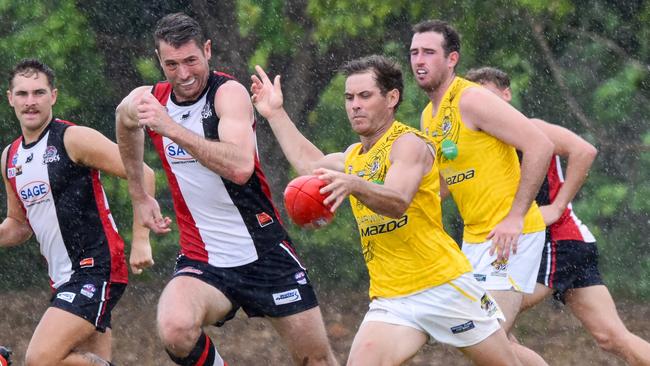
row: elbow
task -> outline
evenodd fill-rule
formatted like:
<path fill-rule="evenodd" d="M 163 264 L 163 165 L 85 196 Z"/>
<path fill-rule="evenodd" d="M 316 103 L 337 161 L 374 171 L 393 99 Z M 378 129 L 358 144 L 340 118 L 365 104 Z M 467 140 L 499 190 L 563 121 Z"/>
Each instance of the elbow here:
<path fill-rule="evenodd" d="M 597 156 L 598 152 L 597 148 L 590 144 L 588 144 L 588 145 L 585 149 L 585 154 L 591 161 L 595 160 L 596 156 Z"/>
<path fill-rule="evenodd" d="M 230 180 L 234 183 L 239 185 L 243 185 L 247 183 L 250 179 L 254 173 L 255 168 L 253 160 L 248 164 L 243 164 L 239 165 L 233 169 Z"/>
<path fill-rule="evenodd" d="M 394 219 L 398 219 L 402 217 L 403 217 L 411 203 L 403 200 L 399 200 L 383 214 L 386 216 Z"/>

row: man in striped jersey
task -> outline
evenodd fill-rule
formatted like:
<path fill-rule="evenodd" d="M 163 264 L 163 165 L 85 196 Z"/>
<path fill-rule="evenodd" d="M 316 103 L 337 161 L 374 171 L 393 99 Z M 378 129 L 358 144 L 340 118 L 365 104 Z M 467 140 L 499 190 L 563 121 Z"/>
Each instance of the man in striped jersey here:
<path fill-rule="evenodd" d="M 0 246 L 13 246 L 24 242 L 34 234 L 40 245 L 40 251 L 47 261 L 49 275 L 53 292 L 51 303 L 37 326 L 28 347 L 25 361 L 25 365 L 105 365 L 111 358 L 111 311 L 119 300 L 128 282 L 123 242 L 113 221 L 100 179 L 100 171 L 125 178 L 126 174 L 116 145 L 94 129 L 84 127 L 53 117 L 53 107 L 57 98 L 57 90 L 54 86 L 54 72 L 39 60 L 27 59 L 17 64 L 9 75 L 8 102 L 14 109 L 21 128 L 21 136 L 4 149 L 1 160 L 2 174 L 7 194 L 7 216 L 0 226 Z M 147 229 L 136 216 L 133 228 L 133 240 L 130 260 L 132 271 L 136 273 L 153 264 Z M 153 171 L 147 167 L 142 170 L 146 177 L 146 189 L 153 194 L 154 188 Z"/>
<path fill-rule="evenodd" d="M 579 136 L 565 128 L 537 119 L 531 119 L 547 136 L 555 144 L 554 155 L 549 166 L 545 180 L 536 198 L 542 212 L 547 229 L 547 238 L 543 253 L 536 286 L 534 293 L 525 295 L 521 310 L 529 309 L 553 293 L 554 298 L 568 305 L 572 311 L 594 337 L 601 348 L 622 358 L 630 365 L 650 365 L 650 344 L 627 330 L 617 313 L 615 304 L 598 271 L 598 253 L 595 239 L 587 227 L 581 222 L 573 211 L 571 202 L 583 184 L 597 152 L 593 146 Z M 509 76 L 501 70 L 489 67 L 478 68 L 468 71 L 466 78 L 482 85 L 509 103 L 512 97 Z M 559 157 L 567 159 L 566 177 L 563 173 Z"/>
<path fill-rule="evenodd" d="M 166 16 L 158 22 L 154 35 L 157 55 L 167 81 L 137 88 L 117 108 L 118 143 L 128 172 L 130 192 L 135 206 L 154 231 L 162 220 L 157 203 L 142 188 L 142 171 L 144 130 L 148 133 L 160 157 L 168 179 L 180 233 L 180 252 L 173 277 L 159 299 L 157 322 L 160 337 L 172 360 L 181 365 L 225 365 L 212 340 L 202 330 L 207 325 L 223 325 L 241 308 L 251 317 L 266 317 L 286 343 L 295 365 L 333 365 L 337 363 L 330 348 L 317 299 L 304 267 L 293 250 L 291 241 L 279 218 L 257 156 L 252 105 L 247 90 L 229 75 L 210 71 L 211 44 L 196 21 L 185 14 L 177 13 Z"/>

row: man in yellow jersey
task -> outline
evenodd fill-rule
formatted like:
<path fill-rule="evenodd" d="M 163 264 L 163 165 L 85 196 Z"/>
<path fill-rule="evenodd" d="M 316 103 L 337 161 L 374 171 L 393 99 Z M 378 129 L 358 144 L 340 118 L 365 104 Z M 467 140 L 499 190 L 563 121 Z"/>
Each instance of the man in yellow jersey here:
<path fill-rule="evenodd" d="M 267 119 L 287 158 L 299 174 L 314 174 L 328 183 L 321 191 L 329 195 L 325 201 L 335 211 L 348 195 L 361 235 L 362 246 L 370 278 L 370 307 L 355 337 L 347 365 L 398 365 L 410 359 L 430 338 L 459 348 L 475 363 L 481 365 L 519 365 L 518 361 L 497 321 L 502 314 L 490 297 L 473 278 L 470 265 L 455 243 L 442 229 L 439 195 L 439 174 L 426 138 L 416 130 L 396 121 L 394 115 L 402 97 L 403 84 L 401 71 L 394 62 L 380 56 L 371 56 L 346 63 L 342 69 L 346 77 L 345 90 L 345 106 L 352 128 L 359 136 L 361 142 L 352 145 L 343 153 L 324 154 L 300 133 L 283 108 L 283 100 L 279 77 L 272 83 L 260 66 L 255 67 L 260 77 L 252 76 L 253 103 L 260 114 Z"/>
<path fill-rule="evenodd" d="M 455 75 L 455 69 L 460 57 L 460 36 L 447 22 L 435 20 L 422 22 L 414 26 L 410 52 L 411 67 L 418 84 L 427 94 L 431 102 L 422 113 L 421 127 L 423 132 L 434 140 L 442 180 L 441 195 L 451 192 L 464 222 L 463 251 L 473 265 L 476 278 L 494 296 L 505 315 L 504 330 L 510 331 L 520 307 L 523 293 L 533 293 L 543 244 L 545 227 L 541 213 L 533 200 L 539 188 L 552 153 L 553 145 L 525 116 L 489 91 Z M 528 349 L 517 347 L 518 358 L 528 365 L 545 364 L 541 358 Z M 523 152 L 523 160 L 520 168 L 515 148 Z"/>
<path fill-rule="evenodd" d="M 550 139 L 555 145 L 554 154 L 547 172 L 545 181 L 536 198 L 547 225 L 547 234 L 535 290 L 533 294 L 524 296 L 522 310 L 532 307 L 550 295 L 568 305 L 572 312 L 592 335 L 601 348 L 622 358 L 630 365 L 650 365 L 650 344 L 632 333 L 626 328 L 618 314 L 612 297 L 602 279 L 598 267 L 598 252 L 595 239 L 587 227 L 579 219 L 573 211 L 571 201 L 583 184 L 597 152 L 595 147 L 568 129 L 537 119 L 531 119 Z M 471 70 L 466 75 L 467 79 L 480 84 L 500 97 L 507 102 L 511 101 L 510 79 L 507 73 L 493 67 L 485 67 Z M 563 172 L 560 163 L 560 157 L 567 159 L 566 175 Z"/>

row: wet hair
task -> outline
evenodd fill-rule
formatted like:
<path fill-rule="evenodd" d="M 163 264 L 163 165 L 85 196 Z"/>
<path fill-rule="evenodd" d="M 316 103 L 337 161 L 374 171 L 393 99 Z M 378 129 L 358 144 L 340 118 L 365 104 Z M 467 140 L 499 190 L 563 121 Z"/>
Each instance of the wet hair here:
<path fill-rule="evenodd" d="M 456 52 L 460 53 L 460 48 L 461 44 L 460 40 L 460 36 L 456 30 L 451 25 L 444 21 L 440 20 L 425 20 L 413 26 L 411 30 L 415 33 L 419 33 L 434 32 L 442 35 L 444 41 L 442 46 L 445 52 L 445 58 L 452 52 Z"/>
<path fill-rule="evenodd" d="M 473 82 L 481 84 L 485 83 L 490 82 L 494 83 L 500 90 L 504 90 L 510 87 L 510 79 L 507 73 L 499 69 L 491 67 L 480 67 L 482 68 L 473 69 L 469 70 L 465 76 L 466 79 Z"/>
<path fill-rule="evenodd" d="M 401 102 L 404 86 L 401 68 L 397 62 L 389 58 L 378 55 L 369 56 L 349 61 L 345 63 L 341 66 L 340 71 L 347 77 L 356 74 L 372 71 L 377 85 L 384 96 L 393 89 L 397 89 L 399 93 L 399 98 L 397 103 L 394 108 L 396 112 Z"/>
<path fill-rule="evenodd" d="M 36 59 L 31 58 L 29 59 L 24 59 L 14 66 L 14 68 L 10 71 L 8 79 L 9 89 L 10 91 L 13 87 L 13 81 L 16 75 L 18 75 L 26 77 L 30 77 L 40 72 L 46 75 L 48 84 L 51 89 L 54 89 L 54 84 L 55 74 L 53 70 L 47 65 L 40 61 Z"/>
<path fill-rule="evenodd" d="M 206 40 L 202 28 L 196 20 L 183 13 L 175 13 L 167 15 L 159 20 L 156 25 L 154 32 L 154 39 L 156 48 L 158 51 L 162 40 L 175 48 L 180 47 L 193 40 L 201 50 Z"/>

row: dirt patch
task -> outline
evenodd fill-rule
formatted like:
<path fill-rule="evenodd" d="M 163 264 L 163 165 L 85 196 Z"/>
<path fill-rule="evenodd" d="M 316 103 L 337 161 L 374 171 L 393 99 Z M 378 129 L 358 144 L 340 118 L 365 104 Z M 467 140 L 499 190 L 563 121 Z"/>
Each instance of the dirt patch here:
<path fill-rule="evenodd" d="M 520 316 L 516 333 L 520 341 L 540 353 L 550 365 L 625 365 L 620 360 L 598 349 L 590 335 L 583 330 L 580 323 L 562 306 L 549 301 Z M 129 287 L 125 295 L 113 314 L 114 338 L 114 362 L 118 365 L 173 365 L 158 342 L 154 324 L 157 299 L 163 283 L 151 284 L 138 283 Z M 241 313 L 222 328 L 208 327 L 207 332 L 217 344 L 221 353 L 231 366 L 246 365 L 290 365 L 290 359 L 280 339 L 267 322 L 262 319 L 249 319 Z M 0 343 L 14 348 L 16 365 L 22 365 L 24 353 L 32 333 L 47 305 L 50 294 L 46 291 L 25 291 L 0 294 Z M 367 308 L 368 300 L 365 293 L 343 292 L 329 292 L 319 294 L 326 325 L 336 356 L 343 364 L 357 328 Z M 469 365 L 458 350 L 437 344 L 425 346 L 407 365 Z M 630 330 L 645 339 L 650 339 L 650 322 L 646 305 L 620 300 L 616 303 L 622 318 Z"/>

